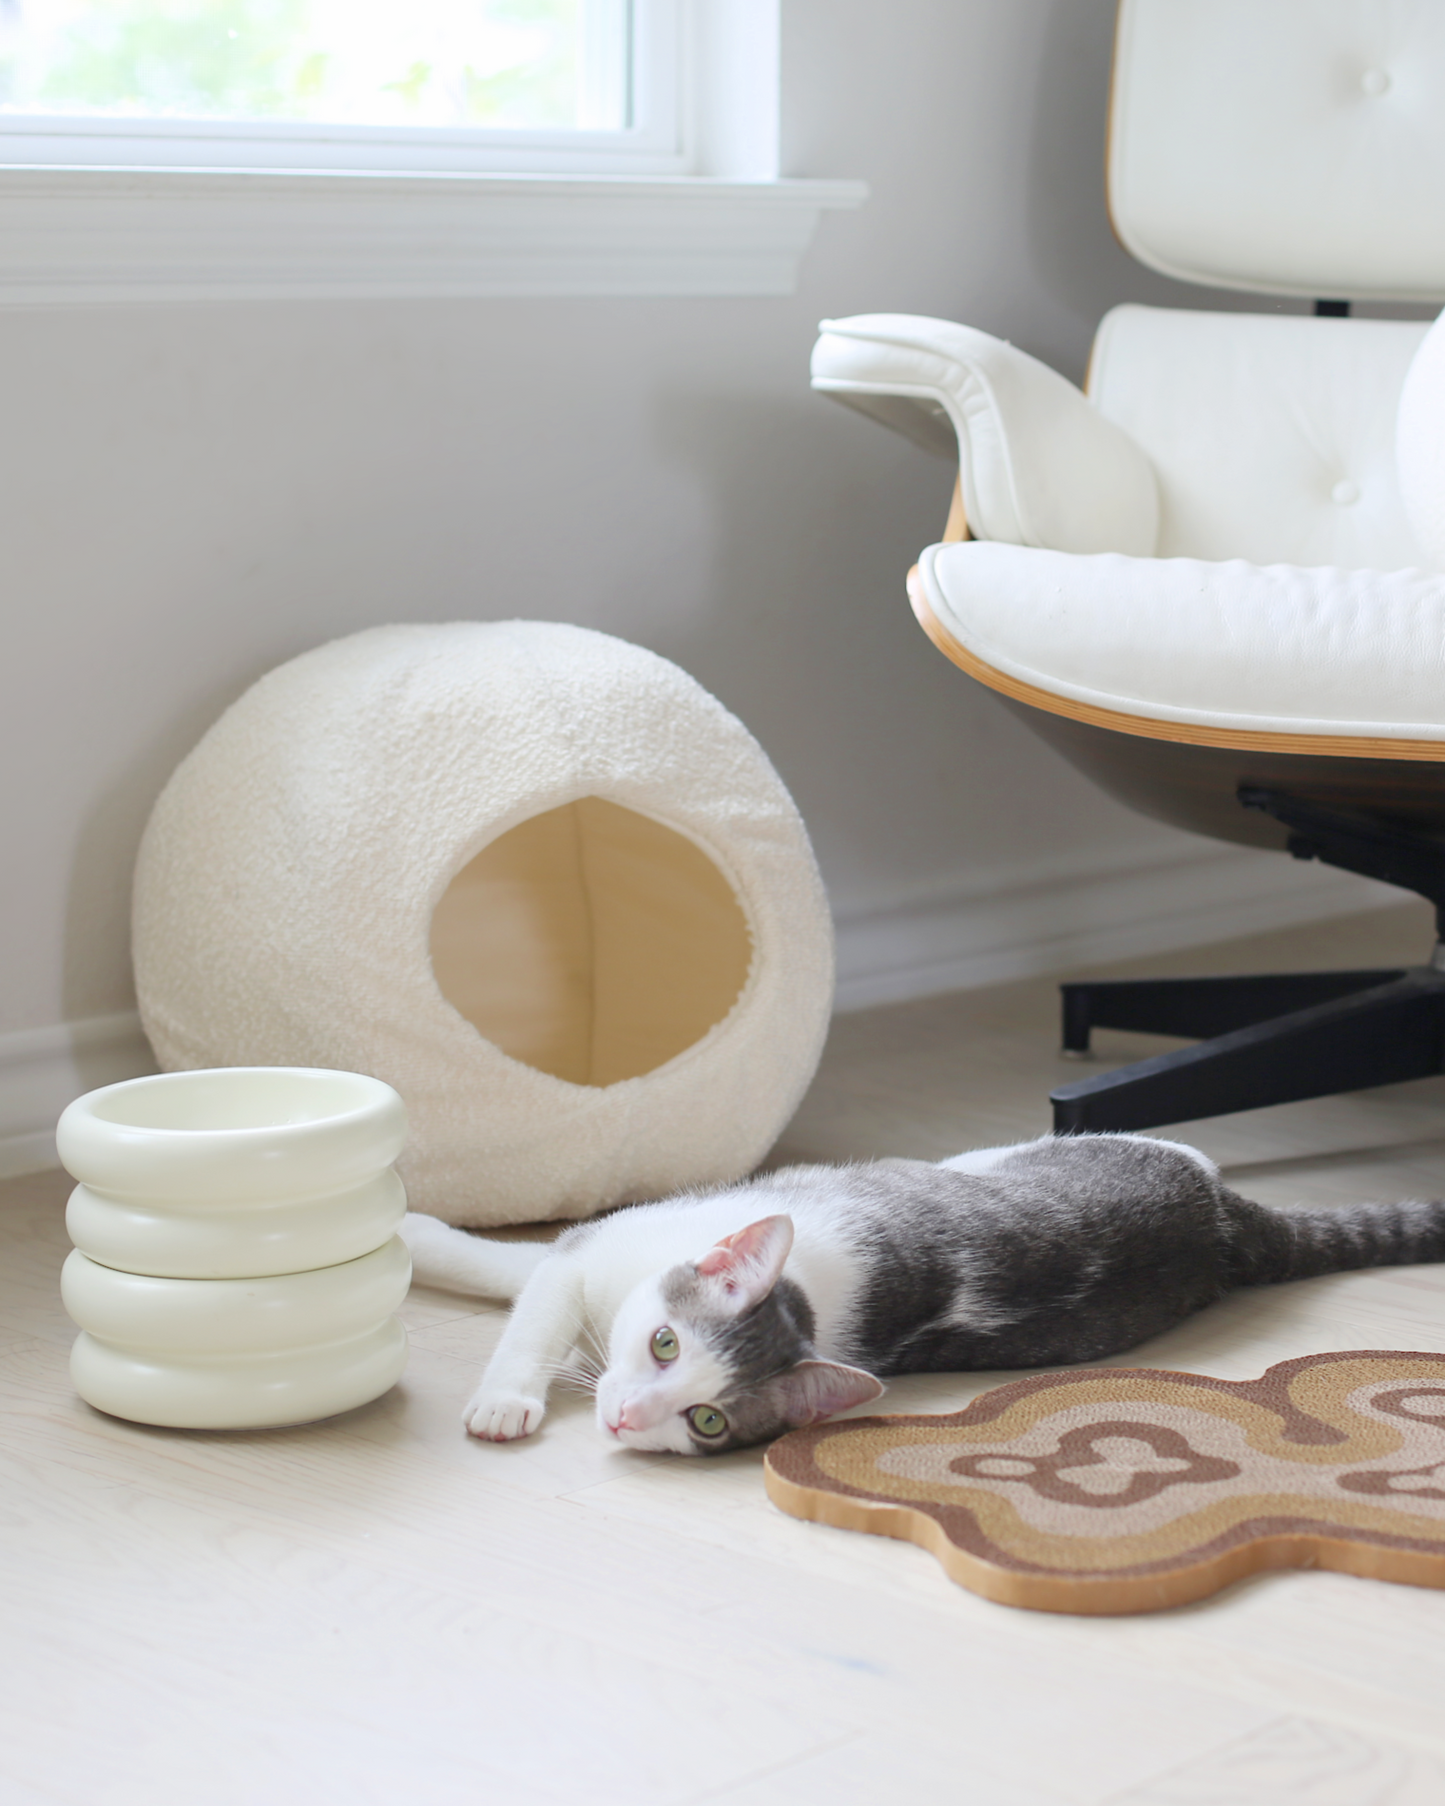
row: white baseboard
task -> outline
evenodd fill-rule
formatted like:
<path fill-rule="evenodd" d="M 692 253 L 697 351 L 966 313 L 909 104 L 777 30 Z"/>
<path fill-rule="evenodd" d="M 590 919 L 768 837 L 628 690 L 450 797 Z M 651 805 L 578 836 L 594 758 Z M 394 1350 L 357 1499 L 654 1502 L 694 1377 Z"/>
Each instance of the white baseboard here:
<path fill-rule="evenodd" d="M 1109 870 L 1062 869 L 1010 881 L 950 886 L 866 909 L 838 912 L 838 1008 L 847 1011 L 1220 940 L 1400 902 L 1401 891 L 1324 868 L 1233 849 L 1207 849 L 1199 855 Z M 157 1070 L 135 1011 L 0 1036 L 0 1179 L 55 1166 L 54 1124 L 65 1105 L 88 1089 Z"/>
<path fill-rule="evenodd" d="M 42 1170 L 58 1165 L 54 1136 L 55 1123 L 62 1110 L 74 1098 L 101 1085 L 156 1071 L 155 1061 L 134 1010 L 0 1036 L 0 1178 Z"/>
<path fill-rule="evenodd" d="M 1320 866 L 1239 848 L 1205 849 L 1199 853 L 1121 869 L 1057 870 L 1002 883 L 960 884 L 866 910 L 838 910 L 838 1011 L 843 1012 L 1243 936 L 1404 901 L 1401 890 Z"/>

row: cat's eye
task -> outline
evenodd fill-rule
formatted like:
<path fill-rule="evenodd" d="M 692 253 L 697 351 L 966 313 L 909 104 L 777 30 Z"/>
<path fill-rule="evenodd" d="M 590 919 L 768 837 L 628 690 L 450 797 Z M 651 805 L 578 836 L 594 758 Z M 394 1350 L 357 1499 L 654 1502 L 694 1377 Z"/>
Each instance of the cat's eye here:
<path fill-rule="evenodd" d="M 728 1427 L 726 1416 L 715 1407 L 708 1405 L 699 1405 L 691 1409 L 687 1415 L 692 1427 L 699 1435 L 709 1439 L 714 1439 L 724 1434 Z"/>
<path fill-rule="evenodd" d="M 679 1342 L 674 1332 L 667 1326 L 658 1329 L 652 1336 L 650 1346 L 652 1354 L 657 1361 L 664 1364 L 672 1362 L 678 1358 L 680 1351 Z"/>

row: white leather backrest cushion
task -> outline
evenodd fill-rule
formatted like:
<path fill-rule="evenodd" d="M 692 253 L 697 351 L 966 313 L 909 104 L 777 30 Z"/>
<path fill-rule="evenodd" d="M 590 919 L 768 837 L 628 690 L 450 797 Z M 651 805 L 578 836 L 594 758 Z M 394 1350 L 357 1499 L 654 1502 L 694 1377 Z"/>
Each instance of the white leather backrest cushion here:
<path fill-rule="evenodd" d="M 1217 286 L 1321 297 L 1445 300 L 1445 4 L 1440 0 L 1121 0 L 1110 125 L 1109 190 L 1115 229 L 1133 256 L 1171 276 Z"/>
<path fill-rule="evenodd" d="M 1424 562 L 1407 517 L 1396 472 L 1395 427 L 1405 376 L 1429 326 L 1415 323 L 1159 309 L 1125 305 L 1105 316 L 1095 342 L 1088 390 L 1101 415 L 1124 428 L 1152 460 L 1160 490 L 1159 555 L 1391 570 Z"/>
<path fill-rule="evenodd" d="M 1397 429 L 1397 462 L 1404 503 L 1416 538 L 1425 554 L 1437 569 L 1445 569 L 1445 314 L 1441 315 L 1424 339 L 1407 374 L 1401 397 Z"/>

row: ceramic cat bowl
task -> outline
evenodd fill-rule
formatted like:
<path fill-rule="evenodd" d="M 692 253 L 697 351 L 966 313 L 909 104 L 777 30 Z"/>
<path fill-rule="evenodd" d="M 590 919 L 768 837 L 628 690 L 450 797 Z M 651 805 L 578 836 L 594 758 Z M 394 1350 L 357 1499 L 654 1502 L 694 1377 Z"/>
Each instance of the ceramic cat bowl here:
<path fill-rule="evenodd" d="M 81 1397 L 105 1412 L 142 1422 L 192 1428 L 263 1427 L 308 1421 L 364 1404 L 396 1383 L 406 1360 L 406 1336 L 393 1314 L 409 1286 L 410 1259 L 395 1232 L 407 1205 L 393 1166 L 407 1134 L 404 1106 L 390 1086 L 361 1074 L 301 1068 L 238 1068 L 159 1075 L 105 1087 L 71 1103 L 56 1128 L 61 1160 L 78 1183 L 66 1213 L 74 1248 L 62 1273 L 63 1302 L 82 1332 L 72 1350 L 71 1373 Z"/>

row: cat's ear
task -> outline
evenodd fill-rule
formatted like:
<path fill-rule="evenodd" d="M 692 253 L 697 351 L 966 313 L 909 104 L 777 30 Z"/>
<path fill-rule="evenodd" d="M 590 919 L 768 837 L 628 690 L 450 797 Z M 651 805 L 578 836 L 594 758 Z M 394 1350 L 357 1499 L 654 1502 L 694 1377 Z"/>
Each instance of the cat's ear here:
<path fill-rule="evenodd" d="M 811 1360 L 798 1363 L 771 1383 L 772 1394 L 786 1421 L 795 1428 L 817 1422 L 849 1407 L 877 1399 L 886 1389 L 877 1378 L 863 1370 L 837 1363 Z"/>
<path fill-rule="evenodd" d="M 793 1241 L 793 1223 L 787 1215 L 775 1215 L 760 1220 L 721 1240 L 695 1265 L 699 1276 L 720 1280 L 731 1301 L 740 1309 L 747 1308 L 769 1294 L 781 1274 Z"/>

